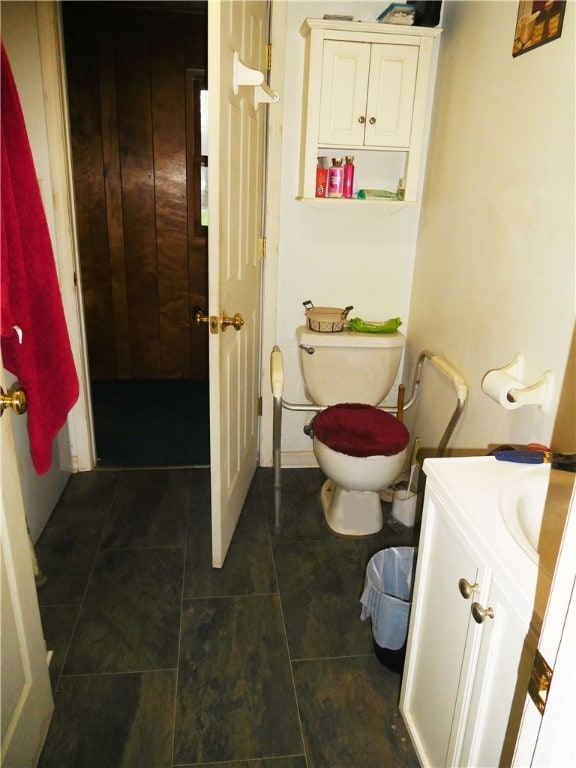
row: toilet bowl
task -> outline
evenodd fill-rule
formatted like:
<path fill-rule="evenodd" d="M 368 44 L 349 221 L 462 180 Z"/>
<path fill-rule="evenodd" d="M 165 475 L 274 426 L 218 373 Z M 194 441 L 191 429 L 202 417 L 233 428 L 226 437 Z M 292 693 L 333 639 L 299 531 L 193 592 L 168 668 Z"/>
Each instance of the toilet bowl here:
<path fill-rule="evenodd" d="M 363 404 L 340 404 L 320 412 L 314 420 L 314 452 L 319 465 L 328 478 L 321 488 L 321 501 L 326 520 L 330 528 L 339 534 L 355 536 L 369 535 L 377 532 L 383 527 L 383 517 L 379 492 L 390 485 L 402 471 L 406 457 L 409 434 L 404 425 L 391 415 L 371 406 Z"/>
<path fill-rule="evenodd" d="M 307 397 L 316 404 L 330 406 L 316 416 L 313 423 L 315 456 L 327 479 L 321 490 L 321 499 L 326 520 L 331 529 L 340 534 L 359 536 L 375 533 L 382 528 L 383 522 L 379 492 L 393 483 L 403 469 L 409 437 L 407 430 L 395 417 L 375 407 L 383 401 L 392 387 L 396 377 L 405 341 L 403 334 L 368 334 L 345 331 L 334 333 L 319 333 L 302 326 L 297 332 L 302 370 Z"/>

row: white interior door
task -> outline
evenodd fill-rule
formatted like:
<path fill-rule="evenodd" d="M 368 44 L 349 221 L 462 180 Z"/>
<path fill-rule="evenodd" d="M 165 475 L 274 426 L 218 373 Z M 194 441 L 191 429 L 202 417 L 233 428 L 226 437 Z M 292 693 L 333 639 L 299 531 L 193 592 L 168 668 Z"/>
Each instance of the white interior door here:
<path fill-rule="evenodd" d="M 12 768 L 29 768 L 37 763 L 46 735 L 53 710 L 53 701 L 47 663 L 47 653 L 42 631 L 17 464 L 11 425 L 14 414 L 8 410 L 0 420 L 1 439 L 0 444 L 1 475 L 0 498 L 1 670 L 1 751 L 0 764 Z"/>
<path fill-rule="evenodd" d="M 259 312 L 260 259 L 259 250 L 262 216 L 265 109 L 254 107 L 254 87 L 241 85 L 234 94 L 233 76 L 235 51 L 243 65 L 264 72 L 268 28 L 266 0 L 222 0 L 208 3 L 209 179 L 209 316 L 211 485 L 213 567 L 222 567 L 231 540 L 257 463 L 258 439 Z M 233 316 L 239 313 L 244 323 L 239 331 L 232 326 L 222 329 L 223 313 Z"/>
<path fill-rule="evenodd" d="M 516 768 L 554 766 L 558 768 L 572 768 L 576 763 L 576 739 L 574 727 L 574 713 L 576 709 L 576 659 L 574 651 L 576 644 L 576 562 L 574 556 L 576 549 L 576 479 L 572 484 L 572 491 L 564 531 L 538 645 L 539 652 L 552 670 L 552 676 L 543 714 L 539 712 L 531 698 L 527 695 L 515 753 L 512 765 Z M 570 484 L 571 476 L 566 472 L 566 483 Z"/>

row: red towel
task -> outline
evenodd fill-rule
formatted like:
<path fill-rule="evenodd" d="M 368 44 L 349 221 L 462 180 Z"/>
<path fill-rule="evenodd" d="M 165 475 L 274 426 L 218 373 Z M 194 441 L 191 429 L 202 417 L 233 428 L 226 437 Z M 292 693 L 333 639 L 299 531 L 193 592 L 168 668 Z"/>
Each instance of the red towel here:
<path fill-rule="evenodd" d="M 28 428 L 32 460 L 37 474 L 47 473 L 51 465 L 53 440 L 65 422 L 69 411 L 78 398 L 79 386 L 66 325 L 50 237 L 20 103 L 9 62 L 2 45 L 1 58 L 1 290 L 0 337 L 4 367 L 15 375 L 26 393 L 28 402 Z M 21 329 L 21 344 L 15 327 Z"/>

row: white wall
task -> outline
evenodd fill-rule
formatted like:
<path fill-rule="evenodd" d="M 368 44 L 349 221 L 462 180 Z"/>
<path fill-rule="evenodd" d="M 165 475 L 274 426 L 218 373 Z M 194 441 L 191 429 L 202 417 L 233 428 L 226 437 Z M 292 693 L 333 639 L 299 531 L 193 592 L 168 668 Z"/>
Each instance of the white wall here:
<path fill-rule="evenodd" d="M 355 306 L 351 315 L 370 320 L 380 320 L 400 316 L 404 323 L 401 330 L 407 333 L 412 279 L 419 212 L 419 206 L 408 207 L 394 214 L 368 211 L 312 208 L 297 200 L 301 130 L 305 40 L 298 32 L 306 17 L 322 18 L 325 13 L 353 13 L 358 20 L 374 21 L 384 8 L 382 2 L 339 2 L 318 0 L 279 2 L 274 1 L 273 9 L 274 18 L 285 17 L 286 40 L 274 41 L 271 86 L 280 91 L 280 104 L 270 106 L 271 117 L 282 122 L 276 133 L 273 125 L 271 138 L 280 144 L 280 209 L 278 225 L 278 251 L 269 253 L 269 258 L 278 260 L 274 285 L 267 284 L 265 322 L 274 325 L 275 335 L 265 326 L 263 355 L 264 359 L 263 391 L 269 397 L 269 386 L 266 371 L 272 344 L 277 343 L 284 353 L 285 371 L 285 399 L 294 402 L 306 402 L 300 375 L 296 330 L 304 321 L 303 301 L 311 299 L 316 306 Z M 302 427 L 309 416 L 284 410 L 282 447 L 285 465 L 313 462 L 310 439 L 302 433 Z M 269 411 L 264 412 L 261 462 L 268 465 L 271 460 L 271 429 Z M 360 180 L 355 178 L 355 185 L 361 186 Z M 285 52 L 279 50 L 284 44 Z"/>
<path fill-rule="evenodd" d="M 462 372 L 471 388 L 468 406 L 452 443 L 455 448 L 481 450 L 493 443 L 549 442 L 558 436 L 557 450 L 576 450 L 574 371 L 565 369 L 574 327 L 575 303 L 575 204 L 574 139 L 575 61 L 574 2 L 567 3 L 562 38 L 512 59 L 512 44 L 518 6 L 517 2 L 449 2 L 445 5 L 436 94 L 410 313 L 409 351 L 412 360 L 423 347 L 445 354 Z M 508 412 L 481 392 L 480 385 L 486 370 L 507 365 L 518 351 L 525 356 L 524 382 L 534 384 L 548 368 L 555 373 L 556 387 L 553 405 L 546 415 L 533 405 Z M 425 445 L 434 446 L 444 425 L 449 388 L 431 372 L 415 426 Z M 558 403 L 565 375 L 566 382 L 555 431 Z"/>
<path fill-rule="evenodd" d="M 568 2 L 561 38 L 513 59 L 511 51 L 519 3 L 486 1 L 462 2 L 444 2 L 439 66 L 419 235 L 414 247 L 418 210 L 401 220 L 385 216 L 370 218 L 311 209 L 295 200 L 300 135 L 303 43 L 298 31 L 304 17 L 345 11 L 341 4 L 325 2 L 275 2 L 276 13 L 286 14 L 287 34 L 282 89 L 282 125 L 270 135 L 281 147 L 281 199 L 278 220 L 278 274 L 265 318 L 276 334 L 265 327 L 263 392 L 268 394 L 266 371 L 269 349 L 275 341 L 285 354 L 287 400 L 304 401 L 294 331 L 303 319 L 301 302 L 309 297 L 317 304 L 354 305 L 358 315 L 370 319 L 401 315 L 408 341 L 403 377 L 409 390 L 415 358 L 423 348 L 444 355 L 463 373 L 470 387 L 469 403 L 449 446 L 461 452 L 483 452 L 495 443 L 552 442 L 560 450 L 576 450 L 574 374 L 567 365 L 575 316 L 574 151 L 574 2 Z M 544 414 L 535 406 L 506 411 L 481 392 L 480 383 L 487 370 L 508 364 L 518 351 L 524 355 L 524 382 L 534 384 L 548 368 L 555 373 L 555 392 L 550 410 Z M 408 427 L 431 450 L 437 445 L 456 403 L 451 386 L 432 368 L 426 364 L 419 408 L 407 414 Z M 300 463 L 311 444 L 301 431 L 306 416 L 283 411 L 283 466 Z M 271 424 L 265 400 L 261 463 L 270 464 Z M 361 18 L 374 18 L 381 10 L 381 3 L 355 3 L 352 10 Z"/>

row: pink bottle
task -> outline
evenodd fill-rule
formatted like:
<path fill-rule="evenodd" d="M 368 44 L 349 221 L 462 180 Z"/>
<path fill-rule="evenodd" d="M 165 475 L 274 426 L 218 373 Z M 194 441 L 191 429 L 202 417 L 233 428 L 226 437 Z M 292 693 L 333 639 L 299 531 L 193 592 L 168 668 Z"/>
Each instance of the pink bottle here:
<path fill-rule="evenodd" d="M 354 156 L 346 156 L 345 161 L 343 183 L 343 197 L 348 199 L 352 198 L 353 192 L 354 166 Z"/>
<path fill-rule="evenodd" d="M 342 166 L 342 158 L 332 158 L 333 165 L 329 168 L 328 179 L 328 198 L 340 198 L 343 196 L 344 174 L 344 169 Z"/>

